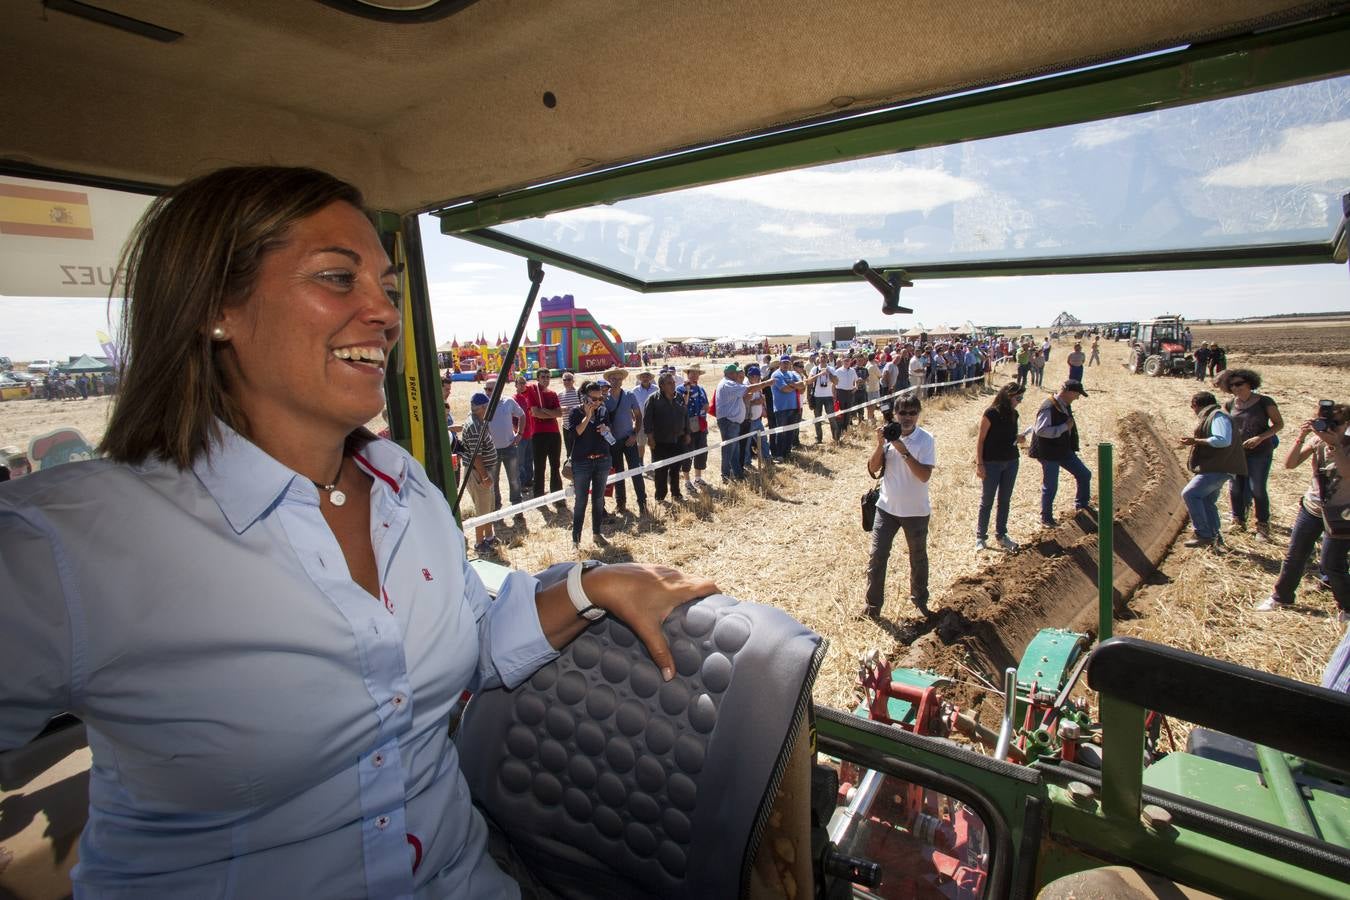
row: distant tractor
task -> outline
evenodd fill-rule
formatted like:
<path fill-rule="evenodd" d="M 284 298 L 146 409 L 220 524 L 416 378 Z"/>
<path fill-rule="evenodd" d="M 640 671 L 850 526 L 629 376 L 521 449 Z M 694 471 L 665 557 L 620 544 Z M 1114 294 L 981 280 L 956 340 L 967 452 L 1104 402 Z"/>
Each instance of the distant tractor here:
<path fill-rule="evenodd" d="M 1131 337 L 1132 347 L 1130 362 L 1131 372 L 1152 376 L 1170 375 L 1189 376 L 1194 375 L 1194 360 L 1185 348 L 1183 341 L 1184 323 L 1180 316 L 1163 316 L 1153 320 L 1140 322 L 1134 325 Z"/>

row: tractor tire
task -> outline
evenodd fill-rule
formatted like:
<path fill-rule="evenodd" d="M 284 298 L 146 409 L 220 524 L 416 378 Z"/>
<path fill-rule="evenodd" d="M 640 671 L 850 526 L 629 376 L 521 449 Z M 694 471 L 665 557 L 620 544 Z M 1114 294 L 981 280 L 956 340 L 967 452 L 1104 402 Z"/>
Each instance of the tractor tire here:
<path fill-rule="evenodd" d="M 1161 376 L 1165 370 L 1164 362 L 1161 356 L 1155 355 L 1148 357 L 1143 364 L 1143 374 L 1153 377 Z"/>

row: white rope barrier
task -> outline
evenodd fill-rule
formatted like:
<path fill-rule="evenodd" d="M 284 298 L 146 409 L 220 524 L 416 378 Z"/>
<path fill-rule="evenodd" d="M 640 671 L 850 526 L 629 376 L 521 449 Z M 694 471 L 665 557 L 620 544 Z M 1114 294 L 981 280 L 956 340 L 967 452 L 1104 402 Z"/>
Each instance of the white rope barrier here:
<path fill-rule="evenodd" d="M 985 381 L 988 373 L 982 372 L 977 375 L 961 379 L 907 387 L 856 405 L 820 416 L 770 428 L 756 429 L 731 439 L 637 467 L 611 473 L 606 482 L 607 486 L 638 477 L 671 465 L 676 465 L 700 455 L 759 436 L 768 437 L 847 416 L 871 406 L 916 396 L 918 392 Z M 501 521 L 527 511 L 570 499 L 568 489 L 564 488 L 499 509 L 491 513 L 463 520 L 462 528 L 466 533 L 471 528 Z M 1009 357 L 1004 357 L 994 362 L 995 366 Z"/>

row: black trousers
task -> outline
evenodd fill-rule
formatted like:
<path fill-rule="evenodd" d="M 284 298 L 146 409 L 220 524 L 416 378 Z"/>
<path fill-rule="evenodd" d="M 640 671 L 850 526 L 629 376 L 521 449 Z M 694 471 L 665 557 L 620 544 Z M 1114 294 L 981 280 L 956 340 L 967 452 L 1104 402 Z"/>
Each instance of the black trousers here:
<path fill-rule="evenodd" d="M 681 465 L 673 464 L 658 469 L 653 473 L 655 477 L 655 496 L 658 501 L 664 500 L 668 492 L 678 499 L 682 498 L 680 475 Z M 658 462 L 677 456 L 682 452 L 680 443 L 655 443 L 652 454 L 653 462 Z"/>
<path fill-rule="evenodd" d="M 539 497 L 544 495 L 545 468 L 544 464 L 547 459 L 550 468 L 549 487 L 551 493 L 562 490 L 562 481 L 560 472 L 562 440 L 561 433 L 536 433 L 532 440 L 533 464 L 533 496 Z"/>
<path fill-rule="evenodd" d="M 622 472 L 629 468 L 639 468 L 641 463 L 638 445 L 629 446 L 626 438 L 619 438 L 611 449 L 612 468 L 616 472 Z M 614 496 L 618 507 L 625 507 L 627 498 L 626 485 L 631 481 L 639 504 L 646 505 L 646 492 L 644 479 L 641 475 L 630 479 L 621 480 L 614 483 Z"/>

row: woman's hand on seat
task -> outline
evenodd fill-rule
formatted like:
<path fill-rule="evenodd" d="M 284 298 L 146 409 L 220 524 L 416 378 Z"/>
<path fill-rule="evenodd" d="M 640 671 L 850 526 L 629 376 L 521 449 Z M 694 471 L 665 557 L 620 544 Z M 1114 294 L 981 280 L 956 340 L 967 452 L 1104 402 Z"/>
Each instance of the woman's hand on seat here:
<path fill-rule="evenodd" d="M 642 641 L 666 680 L 670 680 L 674 673 L 673 658 L 661 625 L 672 610 L 687 601 L 708 596 L 719 591 L 713 580 L 662 565 L 631 563 L 623 563 L 600 567 L 587 575 L 584 584 L 587 595 L 593 604 L 613 614 L 633 630 Z"/>

